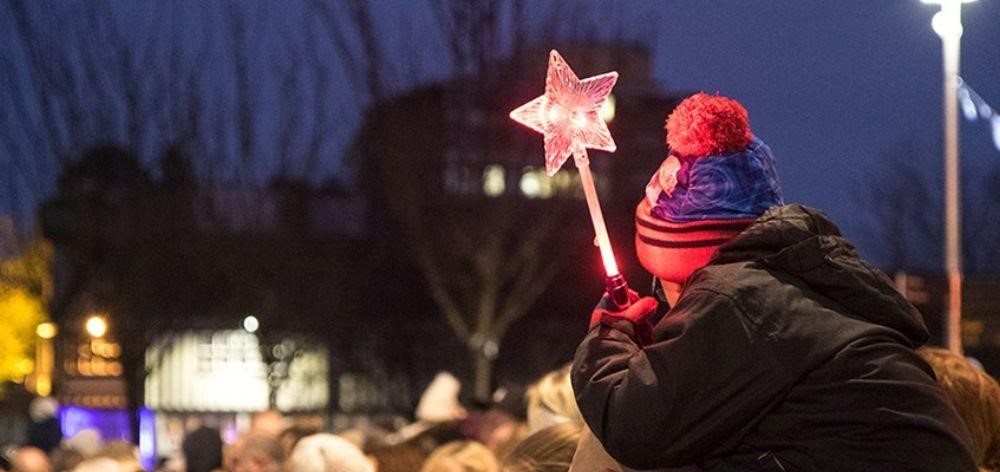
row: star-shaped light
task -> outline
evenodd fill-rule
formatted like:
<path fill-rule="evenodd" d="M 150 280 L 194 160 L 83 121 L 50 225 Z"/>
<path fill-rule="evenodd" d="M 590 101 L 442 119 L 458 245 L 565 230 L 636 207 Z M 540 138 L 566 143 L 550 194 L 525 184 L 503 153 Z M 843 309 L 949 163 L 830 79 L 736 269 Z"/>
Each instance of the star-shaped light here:
<path fill-rule="evenodd" d="M 610 72 L 585 79 L 581 81 L 557 51 L 551 50 L 546 80 L 545 94 L 521 106 L 510 113 L 511 118 L 543 134 L 546 158 L 546 171 L 549 176 L 554 175 L 571 155 L 586 148 L 596 149 L 613 152 L 617 149 L 605 122 L 600 118 L 600 111 L 618 78 L 617 72 Z"/>

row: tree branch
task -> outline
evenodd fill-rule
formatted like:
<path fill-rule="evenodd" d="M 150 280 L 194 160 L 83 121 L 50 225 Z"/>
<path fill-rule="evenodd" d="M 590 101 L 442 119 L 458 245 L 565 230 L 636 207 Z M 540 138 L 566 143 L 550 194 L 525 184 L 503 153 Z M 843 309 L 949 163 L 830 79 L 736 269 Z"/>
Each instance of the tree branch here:
<path fill-rule="evenodd" d="M 469 329 L 461 312 L 447 288 L 447 284 L 435 258 L 425 243 L 419 241 L 413 246 L 417 261 L 421 268 L 430 289 L 432 297 L 439 306 L 448 324 L 461 340 L 466 341 L 470 338 Z"/>
<path fill-rule="evenodd" d="M 494 326 L 494 334 L 498 340 L 503 337 L 511 325 L 526 314 L 531 307 L 550 286 L 555 276 L 561 268 L 561 264 L 553 261 L 540 270 L 536 267 L 526 271 L 516 282 L 512 291 L 505 301 L 504 305 Z M 538 265 L 538 260 L 534 259 L 531 265 Z"/>

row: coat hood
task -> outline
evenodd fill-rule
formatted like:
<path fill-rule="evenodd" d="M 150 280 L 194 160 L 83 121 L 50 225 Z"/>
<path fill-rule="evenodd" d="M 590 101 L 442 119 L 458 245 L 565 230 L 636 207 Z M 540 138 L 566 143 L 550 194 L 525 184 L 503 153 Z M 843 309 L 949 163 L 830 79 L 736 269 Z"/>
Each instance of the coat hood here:
<path fill-rule="evenodd" d="M 929 336 L 921 314 L 894 287 L 891 281 L 886 275 L 860 259 L 854 246 L 841 236 L 839 229 L 821 211 L 800 205 L 772 207 L 747 229 L 720 248 L 710 265 L 754 261 L 761 263 L 764 267 L 793 275 L 809 289 L 829 298 L 842 306 L 853 316 L 894 329 L 905 336 L 914 348 L 926 342 Z"/>

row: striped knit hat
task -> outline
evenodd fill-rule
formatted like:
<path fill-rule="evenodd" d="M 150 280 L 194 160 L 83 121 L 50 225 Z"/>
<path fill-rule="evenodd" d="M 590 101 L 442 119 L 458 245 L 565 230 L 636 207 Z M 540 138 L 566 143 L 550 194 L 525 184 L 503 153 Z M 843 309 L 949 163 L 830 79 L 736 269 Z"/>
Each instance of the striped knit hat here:
<path fill-rule="evenodd" d="M 682 284 L 690 274 L 708 263 L 720 245 L 739 234 L 770 207 L 783 204 L 772 153 L 769 147 L 750 133 L 746 109 L 736 101 L 723 97 L 698 93 L 682 101 L 666 120 L 667 142 L 670 154 L 647 185 L 645 197 L 636 209 L 636 244 L 638 258 L 645 268 L 660 279 Z"/>

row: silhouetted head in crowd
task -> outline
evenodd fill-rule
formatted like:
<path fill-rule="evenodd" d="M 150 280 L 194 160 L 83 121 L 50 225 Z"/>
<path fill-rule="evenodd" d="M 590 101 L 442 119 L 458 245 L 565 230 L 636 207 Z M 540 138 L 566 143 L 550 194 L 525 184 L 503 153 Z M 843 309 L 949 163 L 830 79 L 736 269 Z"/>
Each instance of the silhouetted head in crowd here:
<path fill-rule="evenodd" d="M 500 445 L 506 443 L 513 437 L 517 435 L 519 430 L 523 427 L 523 423 L 507 412 L 497 409 L 491 409 L 486 411 L 473 414 L 462 423 L 462 428 L 467 437 L 474 439 L 482 443 L 493 451 Z"/>
<path fill-rule="evenodd" d="M 117 462 L 122 471 L 127 472 L 132 472 L 141 471 L 142 469 L 139 459 L 138 449 L 135 445 L 123 440 L 116 440 L 104 444 L 98 453 L 98 457 L 109 458 Z"/>
<path fill-rule="evenodd" d="M 298 441 L 289 457 L 286 470 L 290 472 L 375 472 L 372 462 L 353 443 L 332 434 L 321 433 L 305 437 Z"/>
<path fill-rule="evenodd" d="M 371 451 L 370 455 L 373 459 L 375 463 L 375 467 L 378 472 L 413 472 L 419 470 L 425 460 L 429 456 L 418 445 L 408 442 L 400 444 L 386 447 L 382 447 Z"/>
<path fill-rule="evenodd" d="M 186 436 L 182 444 L 182 450 L 188 472 L 209 472 L 222 467 L 222 452 L 223 444 L 219 431 L 213 428 L 202 426 Z"/>
<path fill-rule="evenodd" d="M 72 470 L 84 460 L 83 455 L 77 451 L 66 447 L 60 447 L 53 450 L 50 457 L 54 471 L 59 472 Z"/>
<path fill-rule="evenodd" d="M 63 438 L 57 413 L 59 406 L 58 402 L 50 397 L 40 397 L 32 400 L 28 410 L 31 420 L 27 433 L 27 441 L 26 445 L 35 447 L 49 453 L 59 446 Z"/>
<path fill-rule="evenodd" d="M 419 472 L 499 472 L 499 466 L 493 453 L 483 445 L 475 441 L 454 441 L 441 446 L 429 456 Z"/>
<path fill-rule="evenodd" d="M 304 438 L 321 432 L 319 429 L 311 426 L 298 425 L 294 425 L 285 429 L 279 436 L 279 441 L 286 457 L 290 457 L 292 452 L 299 441 Z"/>
<path fill-rule="evenodd" d="M 277 437 L 263 432 L 250 431 L 237 442 L 232 450 L 231 463 L 227 464 L 231 472 L 279 472 L 284 459 L 283 452 Z"/>
<path fill-rule="evenodd" d="M 447 372 L 439 372 L 422 394 L 414 414 L 418 421 L 434 423 L 453 421 L 464 417 L 467 413 L 458 400 L 461 389 L 461 382 L 453 375 Z"/>
<path fill-rule="evenodd" d="M 280 436 L 283 431 L 288 427 L 288 422 L 281 413 L 275 410 L 266 410 L 257 413 L 251 418 L 250 432 L 264 433 L 276 438 Z"/>
<path fill-rule="evenodd" d="M 1000 471 L 1000 387 L 995 379 L 973 365 L 964 357 L 953 353 L 945 349 L 925 347 L 917 351 L 932 367 L 941 386 L 947 394 L 972 435 L 974 459 L 983 470 Z"/>
<path fill-rule="evenodd" d="M 571 366 L 567 365 L 562 368 L 547 374 L 534 384 L 529 387 L 525 396 L 527 407 L 527 420 L 529 431 L 532 433 L 553 425 L 566 422 L 583 422 L 582 416 L 577 406 L 569 375 Z"/>
<path fill-rule="evenodd" d="M 73 469 L 72 472 L 133 472 L 131 471 L 126 471 L 119 466 L 118 462 L 112 459 L 103 457 L 97 457 L 85 460 Z"/>
<path fill-rule="evenodd" d="M 520 442 L 507 457 L 503 458 L 502 472 L 564 472 L 569 469 L 581 435 L 582 425 L 578 423 L 568 422 L 548 427 L 530 435 Z"/>
<path fill-rule="evenodd" d="M 52 468 L 49 459 L 43 450 L 33 447 L 23 447 L 16 451 L 13 459 L 11 472 L 51 472 Z"/>
<path fill-rule="evenodd" d="M 80 431 L 65 442 L 65 446 L 78 452 L 85 458 L 93 457 L 99 452 L 103 442 L 100 432 L 92 428 L 87 428 Z"/>
<path fill-rule="evenodd" d="M 467 439 L 456 422 L 445 423 L 437 424 L 420 433 L 406 442 L 416 445 L 420 447 L 427 456 L 446 443 Z"/>

